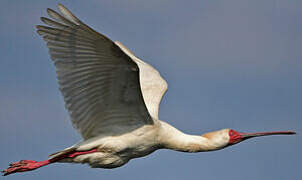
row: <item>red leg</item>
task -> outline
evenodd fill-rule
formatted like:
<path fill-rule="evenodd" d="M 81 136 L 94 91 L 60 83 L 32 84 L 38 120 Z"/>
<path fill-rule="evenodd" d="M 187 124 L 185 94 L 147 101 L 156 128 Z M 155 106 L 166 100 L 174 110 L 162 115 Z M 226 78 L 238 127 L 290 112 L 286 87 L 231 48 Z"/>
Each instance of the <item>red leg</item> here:
<path fill-rule="evenodd" d="M 41 161 L 39 162 L 31 160 L 21 160 L 21 161 L 13 163 L 11 163 L 9 168 L 1 172 L 5 174 L 2 175 L 5 176 L 13 173 L 20 172 L 30 171 L 46 165 L 52 162 L 48 161 L 50 160 Z"/>
<path fill-rule="evenodd" d="M 4 176 L 15 173 L 20 172 L 22 172 L 34 170 L 43 166 L 59 161 L 65 158 L 71 158 L 75 157 L 79 155 L 87 154 L 97 152 L 97 149 L 91 149 L 93 150 L 85 151 L 77 151 L 69 152 L 60 156 L 55 157 L 51 159 L 38 162 L 37 161 L 29 160 L 22 160 L 18 162 L 11 163 L 9 166 L 11 166 L 7 169 L 2 171 L 3 175 Z"/>
<path fill-rule="evenodd" d="M 68 153 L 66 157 L 68 157 L 72 158 L 79 155 L 87 154 L 97 152 L 97 149 L 93 149 L 89 151 L 79 151 L 73 152 L 69 154 Z"/>

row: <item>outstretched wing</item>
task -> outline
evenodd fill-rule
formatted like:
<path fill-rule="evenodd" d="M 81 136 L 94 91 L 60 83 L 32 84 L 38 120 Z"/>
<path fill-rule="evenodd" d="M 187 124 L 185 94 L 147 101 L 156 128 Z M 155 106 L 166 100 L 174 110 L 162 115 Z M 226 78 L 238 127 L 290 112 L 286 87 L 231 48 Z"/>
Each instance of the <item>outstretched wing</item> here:
<path fill-rule="evenodd" d="M 116 135 L 126 133 L 146 124 L 154 124 L 145 104 L 140 86 L 140 71 L 138 65 L 113 42 L 103 35 L 93 30 L 82 22 L 63 6 L 59 4 L 58 7 L 61 14 L 47 8 L 47 12 L 51 19 L 43 17 L 41 19 L 47 26 L 37 26 L 37 31 L 47 43 L 51 57 L 55 64 L 60 90 L 64 97 L 65 103 L 70 115 L 72 123 L 85 140 L 100 135 Z"/>

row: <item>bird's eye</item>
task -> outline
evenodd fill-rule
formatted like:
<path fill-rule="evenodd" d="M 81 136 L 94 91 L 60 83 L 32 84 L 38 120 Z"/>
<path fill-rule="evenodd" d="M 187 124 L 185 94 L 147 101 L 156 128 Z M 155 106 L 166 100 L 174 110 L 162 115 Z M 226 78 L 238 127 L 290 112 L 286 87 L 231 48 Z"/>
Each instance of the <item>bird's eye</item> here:
<path fill-rule="evenodd" d="M 230 133 L 231 137 L 234 133 L 232 130 Z"/>

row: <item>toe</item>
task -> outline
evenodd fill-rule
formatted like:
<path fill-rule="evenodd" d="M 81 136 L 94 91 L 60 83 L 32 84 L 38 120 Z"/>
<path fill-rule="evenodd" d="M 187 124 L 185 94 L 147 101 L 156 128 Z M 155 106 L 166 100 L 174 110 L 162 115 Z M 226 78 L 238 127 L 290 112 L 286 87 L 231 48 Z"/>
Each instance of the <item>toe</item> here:
<path fill-rule="evenodd" d="M 16 172 L 17 168 L 9 168 L 0 172 L 4 173 L 3 174 L 3 176 L 6 176 L 13 173 L 17 172 L 17 170 Z"/>

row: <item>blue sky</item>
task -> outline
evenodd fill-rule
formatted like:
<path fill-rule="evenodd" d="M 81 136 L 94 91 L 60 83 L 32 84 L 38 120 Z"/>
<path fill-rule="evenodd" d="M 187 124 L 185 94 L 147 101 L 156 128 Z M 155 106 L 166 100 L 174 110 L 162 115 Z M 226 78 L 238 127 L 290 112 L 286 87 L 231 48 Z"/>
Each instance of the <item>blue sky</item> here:
<path fill-rule="evenodd" d="M 253 139 L 217 152 L 189 154 L 164 150 L 160 150 L 147 157 L 133 160 L 124 166 L 113 170 L 91 169 L 86 165 L 56 164 L 31 172 L 9 176 L 8 179 L 122 179 L 168 179 L 179 180 L 188 178 L 213 180 L 220 179 L 243 179 L 247 180 L 264 179 L 284 180 L 301 178 L 302 143 L 301 139 L 302 125 L 302 43 L 302 1 L 294 0 L 289 1 L 273 0 L 239 0 L 219 1 L 201 0 L 184 1 L 176 0 L 154 1 L 120 0 L 112 1 L 98 0 L 82 1 L 78 0 L 60 1 L 53 0 L 33 1 L 2 0 L 0 8 L 0 55 L 0 126 L 1 154 L 0 169 L 6 168 L 9 162 L 23 159 L 44 160 L 48 154 L 58 151 L 79 141 L 80 137 L 72 127 L 55 79 L 55 70 L 49 57 L 45 43 L 35 32 L 35 25 L 40 24 L 39 16 L 46 16 L 46 8 L 56 8 L 56 3 L 62 3 L 87 24 L 114 40 L 119 40 L 138 56 L 158 69 L 169 84 L 169 89 L 161 105 L 160 118 L 168 122 L 184 132 L 198 134 L 224 128 L 231 128 L 245 132 L 279 130 L 293 130 L 299 133 L 295 136 L 276 136 Z"/>

